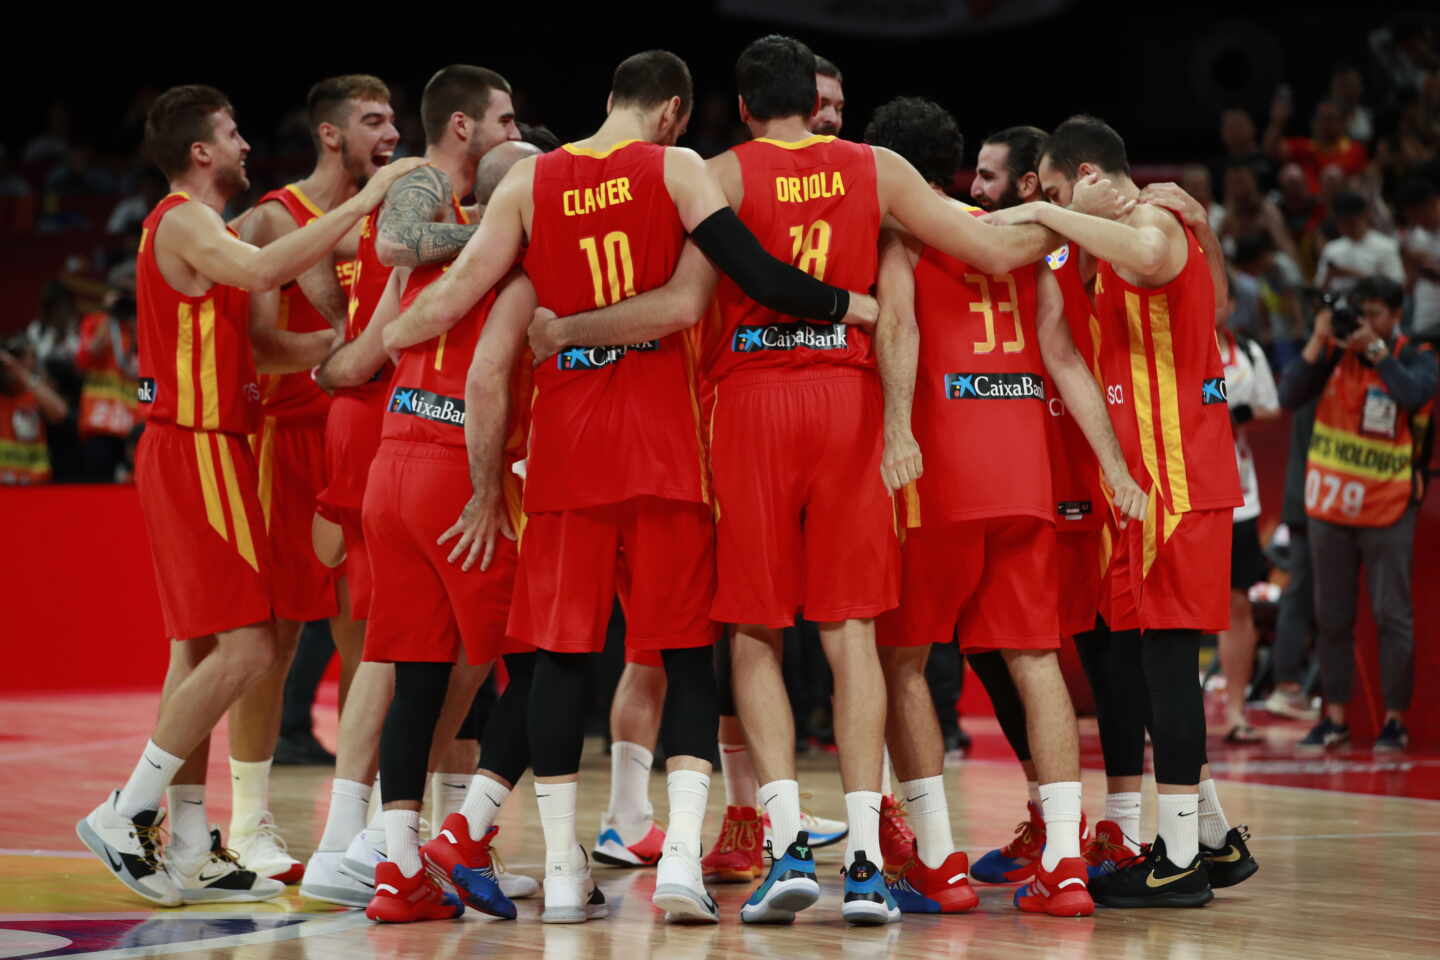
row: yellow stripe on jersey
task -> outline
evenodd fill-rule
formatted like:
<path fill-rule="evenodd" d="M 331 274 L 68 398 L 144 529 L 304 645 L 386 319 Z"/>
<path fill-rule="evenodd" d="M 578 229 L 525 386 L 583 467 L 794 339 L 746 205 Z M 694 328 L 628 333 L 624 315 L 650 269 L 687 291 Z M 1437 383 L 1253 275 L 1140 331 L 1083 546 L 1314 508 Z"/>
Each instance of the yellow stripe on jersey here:
<path fill-rule="evenodd" d="M 284 189 L 289 192 L 316 218 L 323 216 L 324 212 L 301 190 L 297 184 L 289 184 Z"/>
<path fill-rule="evenodd" d="M 150 228 L 146 227 L 142 229 L 142 235 L 137 250 L 137 257 L 143 254 L 148 238 Z"/>
<path fill-rule="evenodd" d="M 709 466 L 707 456 L 708 451 L 704 441 L 702 430 L 702 414 L 698 397 L 699 361 L 701 351 L 699 326 L 697 325 L 681 333 L 682 354 L 684 359 L 686 380 L 695 432 L 699 474 L 702 502 L 707 504 L 711 502 Z"/>
<path fill-rule="evenodd" d="M 237 477 L 233 458 L 230 448 L 231 439 L 223 435 L 216 435 L 220 461 L 231 520 L 236 534 L 235 544 L 239 554 L 258 573 L 258 563 L 242 496 Z"/>
<path fill-rule="evenodd" d="M 1098 319 L 1092 311 L 1089 317 L 1089 328 L 1092 340 L 1093 350 L 1091 364 L 1091 371 L 1097 383 L 1103 385 L 1104 379 L 1099 360 L 1101 354 L 1102 340 L 1102 332 Z"/>
<path fill-rule="evenodd" d="M 273 496 L 274 466 L 274 449 L 276 422 L 275 417 L 265 417 L 258 435 L 258 444 L 252 442 L 252 447 L 257 461 L 258 479 L 258 493 L 267 532 L 271 527 L 271 511 Z"/>
<path fill-rule="evenodd" d="M 1100 548 L 1098 552 L 1099 572 L 1102 582 L 1109 569 L 1114 549 L 1113 537 L 1110 526 L 1101 527 Z"/>
<path fill-rule="evenodd" d="M 208 430 L 219 429 L 220 405 L 216 351 L 216 326 L 215 303 L 213 299 L 208 299 L 201 304 L 199 316 L 201 350 L 200 395 L 202 410 L 202 427 Z"/>
<path fill-rule="evenodd" d="M 434 369 L 438 371 L 442 370 L 446 339 L 448 330 L 439 336 L 435 354 L 434 365 Z"/>
<path fill-rule="evenodd" d="M 223 539 L 229 539 L 226 525 L 217 482 L 211 441 L 213 435 L 197 431 L 194 436 L 198 469 L 208 522 Z"/>
<path fill-rule="evenodd" d="M 902 488 L 904 506 L 906 514 L 906 528 L 917 528 L 922 525 L 921 508 L 916 481 L 911 481 Z"/>
<path fill-rule="evenodd" d="M 573 155 L 598 159 L 602 159 L 627 146 L 641 141 L 634 139 L 628 139 L 615 144 L 606 150 L 600 151 L 579 147 L 573 144 L 563 144 L 561 149 Z"/>
<path fill-rule="evenodd" d="M 1152 567 L 1158 550 L 1157 535 L 1158 518 L 1157 513 L 1161 499 L 1157 494 L 1159 490 L 1152 490 L 1148 503 L 1146 513 L 1142 523 L 1142 580 L 1146 578 Z"/>
<path fill-rule="evenodd" d="M 193 373 L 194 351 L 193 309 L 190 303 L 180 303 L 177 312 L 177 332 L 176 373 L 177 377 L 176 424 L 183 427 L 195 427 L 194 402 L 194 378 Z"/>
<path fill-rule="evenodd" d="M 764 143 L 789 150 L 796 150 L 805 148 L 818 143 L 827 143 L 837 139 L 832 135 L 815 134 L 797 141 L 785 141 L 776 139 L 760 137 L 754 138 L 755 142 Z"/>
<path fill-rule="evenodd" d="M 708 441 L 707 448 L 710 452 L 713 465 L 714 439 L 714 425 L 719 403 L 719 389 L 718 384 L 714 390 L 714 396 L 708 428 Z M 717 522 L 721 519 L 721 508 L 717 494 L 713 500 L 713 511 L 714 517 Z M 712 300 L 712 310 L 716 309 Z"/>
<path fill-rule="evenodd" d="M 1159 485 L 1157 457 L 1153 428 L 1153 412 L 1151 394 L 1151 386 L 1141 304 L 1137 293 L 1126 291 L 1125 298 L 1130 344 L 1130 358 L 1133 401 L 1143 461 L 1148 475 Z"/>
<path fill-rule="evenodd" d="M 1180 420 L 1179 400 L 1168 299 L 1163 293 L 1149 297 L 1150 326 L 1154 348 L 1160 411 L 1161 431 L 1165 455 L 1165 470 L 1170 496 L 1175 512 L 1182 513 L 1191 510 Z"/>

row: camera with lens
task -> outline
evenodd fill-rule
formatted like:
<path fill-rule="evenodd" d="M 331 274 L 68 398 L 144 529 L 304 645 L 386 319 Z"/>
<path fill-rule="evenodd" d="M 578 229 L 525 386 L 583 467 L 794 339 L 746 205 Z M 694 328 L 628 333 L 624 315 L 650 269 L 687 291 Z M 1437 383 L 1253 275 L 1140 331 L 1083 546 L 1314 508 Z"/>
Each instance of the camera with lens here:
<path fill-rule="evenodd" d="M 1321 310 L 1329 310 L 1332 315 L 1331 323 L 1333 334 L 1336 340 L 1345 340 L 1358 329 L 1360 321 L 1359 315 L 1349 303 L 1344 294 L 1312 288 L 1304 288 L 1304 293 L 1311 299 L 1317 312 Z"/>

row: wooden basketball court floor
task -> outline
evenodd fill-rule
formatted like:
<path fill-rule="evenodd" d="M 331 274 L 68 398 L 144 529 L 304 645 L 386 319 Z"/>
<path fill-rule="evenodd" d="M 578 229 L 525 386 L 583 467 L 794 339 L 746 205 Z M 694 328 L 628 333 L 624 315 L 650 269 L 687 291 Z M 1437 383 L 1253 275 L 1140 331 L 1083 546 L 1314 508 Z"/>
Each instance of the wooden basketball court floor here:
<path fill-rule="evenodd" d="M 1099 911 L 1091 920 L 1023 916 L 1011 906 L 1012 887 L 980 887 L 981 906 L 960 917 L 911 917 L 885 928 L 849 928 L 839 916 L 841 845 L 817 852 L 823 899 L 788 928 L 742 926 L 737 916 L 749 887 L 713 886 L 724 920 L 716 927 L 670 927 L 650 905 L 654 871 L 595 870 L 612 906 L 611 918 L 576 926 L 542 925 L 537 900 L 521 901 L 518 921 L 493 921 L 472 912 L 460 921 L 379 928 L 354 912 L 303 899 L 295 887 L 272 904 L 154 909 L 131 895 L 79 846 L 72 825 L 126 776 L 152 720 L 155 698 L 147 693 L 0 699 L 0 957 L 124 958 L 158 956 L 212 960 L 419 960 L 494 957 L 714 960 L 754 957 L 838 958 L 1104 958 L 1108 960 L 1302 957 L 1312 959 L 1440 957 L 1440 754 L 1415 754 L 1379 762 L 1364 749 L 1322 759 L 1296 760 L 1288 746 L 1302 732 L 1293 723 L 1273 726 L 1266 746 L 1228 752 L 1211 739 L 1223 802 L 1232 822 L 1249 824 L 1261 871 L 1243 886 L 1219 892 L 1211 906 L 1196 910 Z M 972 857 L 1007 840 L 1023 811 L 1023 782 L 991 721 L 967 723 L 978 744 L 971 758 L 947 763 L 947 780 L 957 841 Z M 329 769 L 277 768 L 271 805 L 298 858 L 305 860 L 319 834 L 328 800 Z M 528 779 L 503 811 L 498 847 L 510 869 L 536 874 L 544 855 Z M 825 816 L 844 815 L 835 757 L 813 752 L 800 757 L 800 776 L 808 807 Z M 592 834 L 606 800 L 608 760 L 591 740 L 584 761 L 579 822 L 583 839 Z M 212 751 L 210 817 L 222 826 L 229 821 L 223 736 Z M 1092 722 L 1084 722 L 1086 809 L 1098 814 L 1103 789 Z M 712 843 L 722 815 L 723 794 L 717 776 L 705 832 Z M 664 807 L 663 777 L 655 775 L 650 792 L 658 810 Z M 333 719 L 318 732 L 333 744 Z"/>

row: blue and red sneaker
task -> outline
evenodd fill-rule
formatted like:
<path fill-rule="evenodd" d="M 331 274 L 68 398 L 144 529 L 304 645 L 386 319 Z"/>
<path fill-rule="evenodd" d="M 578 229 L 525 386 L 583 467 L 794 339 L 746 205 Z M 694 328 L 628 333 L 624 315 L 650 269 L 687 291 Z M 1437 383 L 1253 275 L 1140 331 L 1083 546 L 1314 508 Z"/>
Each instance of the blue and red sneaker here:
<path fill-rule="evenodd" d="M 1039 806 L 1031 801 L 1028 805 L 1028 818 L 1017 825 L 1015 837 L 1004 847 L 987 852 L 974 863 L 970 872 L 974 879 L 984 883 L 997 884 L 1023 883 L 1030 879 L 1038 867 L 1046 838 L 1046 828 Z"/>
<path fill-rule="evenodd" d="M 659 860 L 663 851 L 665 830 L 652 820 L 648 830 L 637 842 L 626 844 L 615 820 L 607 814 L 602 816 L 601 830 L 591 853 L 595 861 L 606 865 L 622 867 L 653 867 Z"/>
<path fill-rule="evenodd" d="M 1014 898 L 1015 906 L 1024 913 L 1042 913 L 1058 917 L 1072 917 L 1089 916 L 1094 913 L 1095 905 L 1087 886 L 1087 863 L 1081 856 L 1061 859 L 1053 871 L 1046 871 L 1038 864 L 1032 881 L 1016 890 Z"/>
<path fill-rule="evenodd" d="M 1086 862 L 1090 879 L 1113 872 L 1145 852 L 1145 845 L 1138 851 L 1129 847 L 1125 835 L 1119 826 L 1112 821 L 1102 820 L 1095 825 L 1093 836 L 1085 844 L 1082 855 Z"/>
<path fill-rule="evenodd" d="M 958 851 L 951 854 L 940 866 L 933 868 L 927 866 L 916 857 L 903 866 L 895 877 L 887 880 L 887 886 L 900 910 L 905 913 L 961 913 L 973 909 L 978 903 L 978 896 L 968 881 L 969 866 L 967 854 Z"/>

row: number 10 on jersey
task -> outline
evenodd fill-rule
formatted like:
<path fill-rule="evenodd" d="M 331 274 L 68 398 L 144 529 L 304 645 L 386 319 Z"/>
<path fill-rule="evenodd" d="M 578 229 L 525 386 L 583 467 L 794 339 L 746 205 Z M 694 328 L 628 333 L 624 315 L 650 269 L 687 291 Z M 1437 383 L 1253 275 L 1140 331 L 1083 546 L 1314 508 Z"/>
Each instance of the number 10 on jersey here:
<path fill-rule="evenodd" d="M 596 307 L 601 308 L 616 303 L 621 299 L 635 296 L 633 263 L 630 244 L 627 234 L 622 231 L 611 231 L 598 241 L 594 236 L 580 238 L 579 245 L 587 259 L 592 279 Z M 602 274 L 601 255 L 603 247 L 604 269 Z M 605 298 L 608 288 L 609 299 Z"/>

